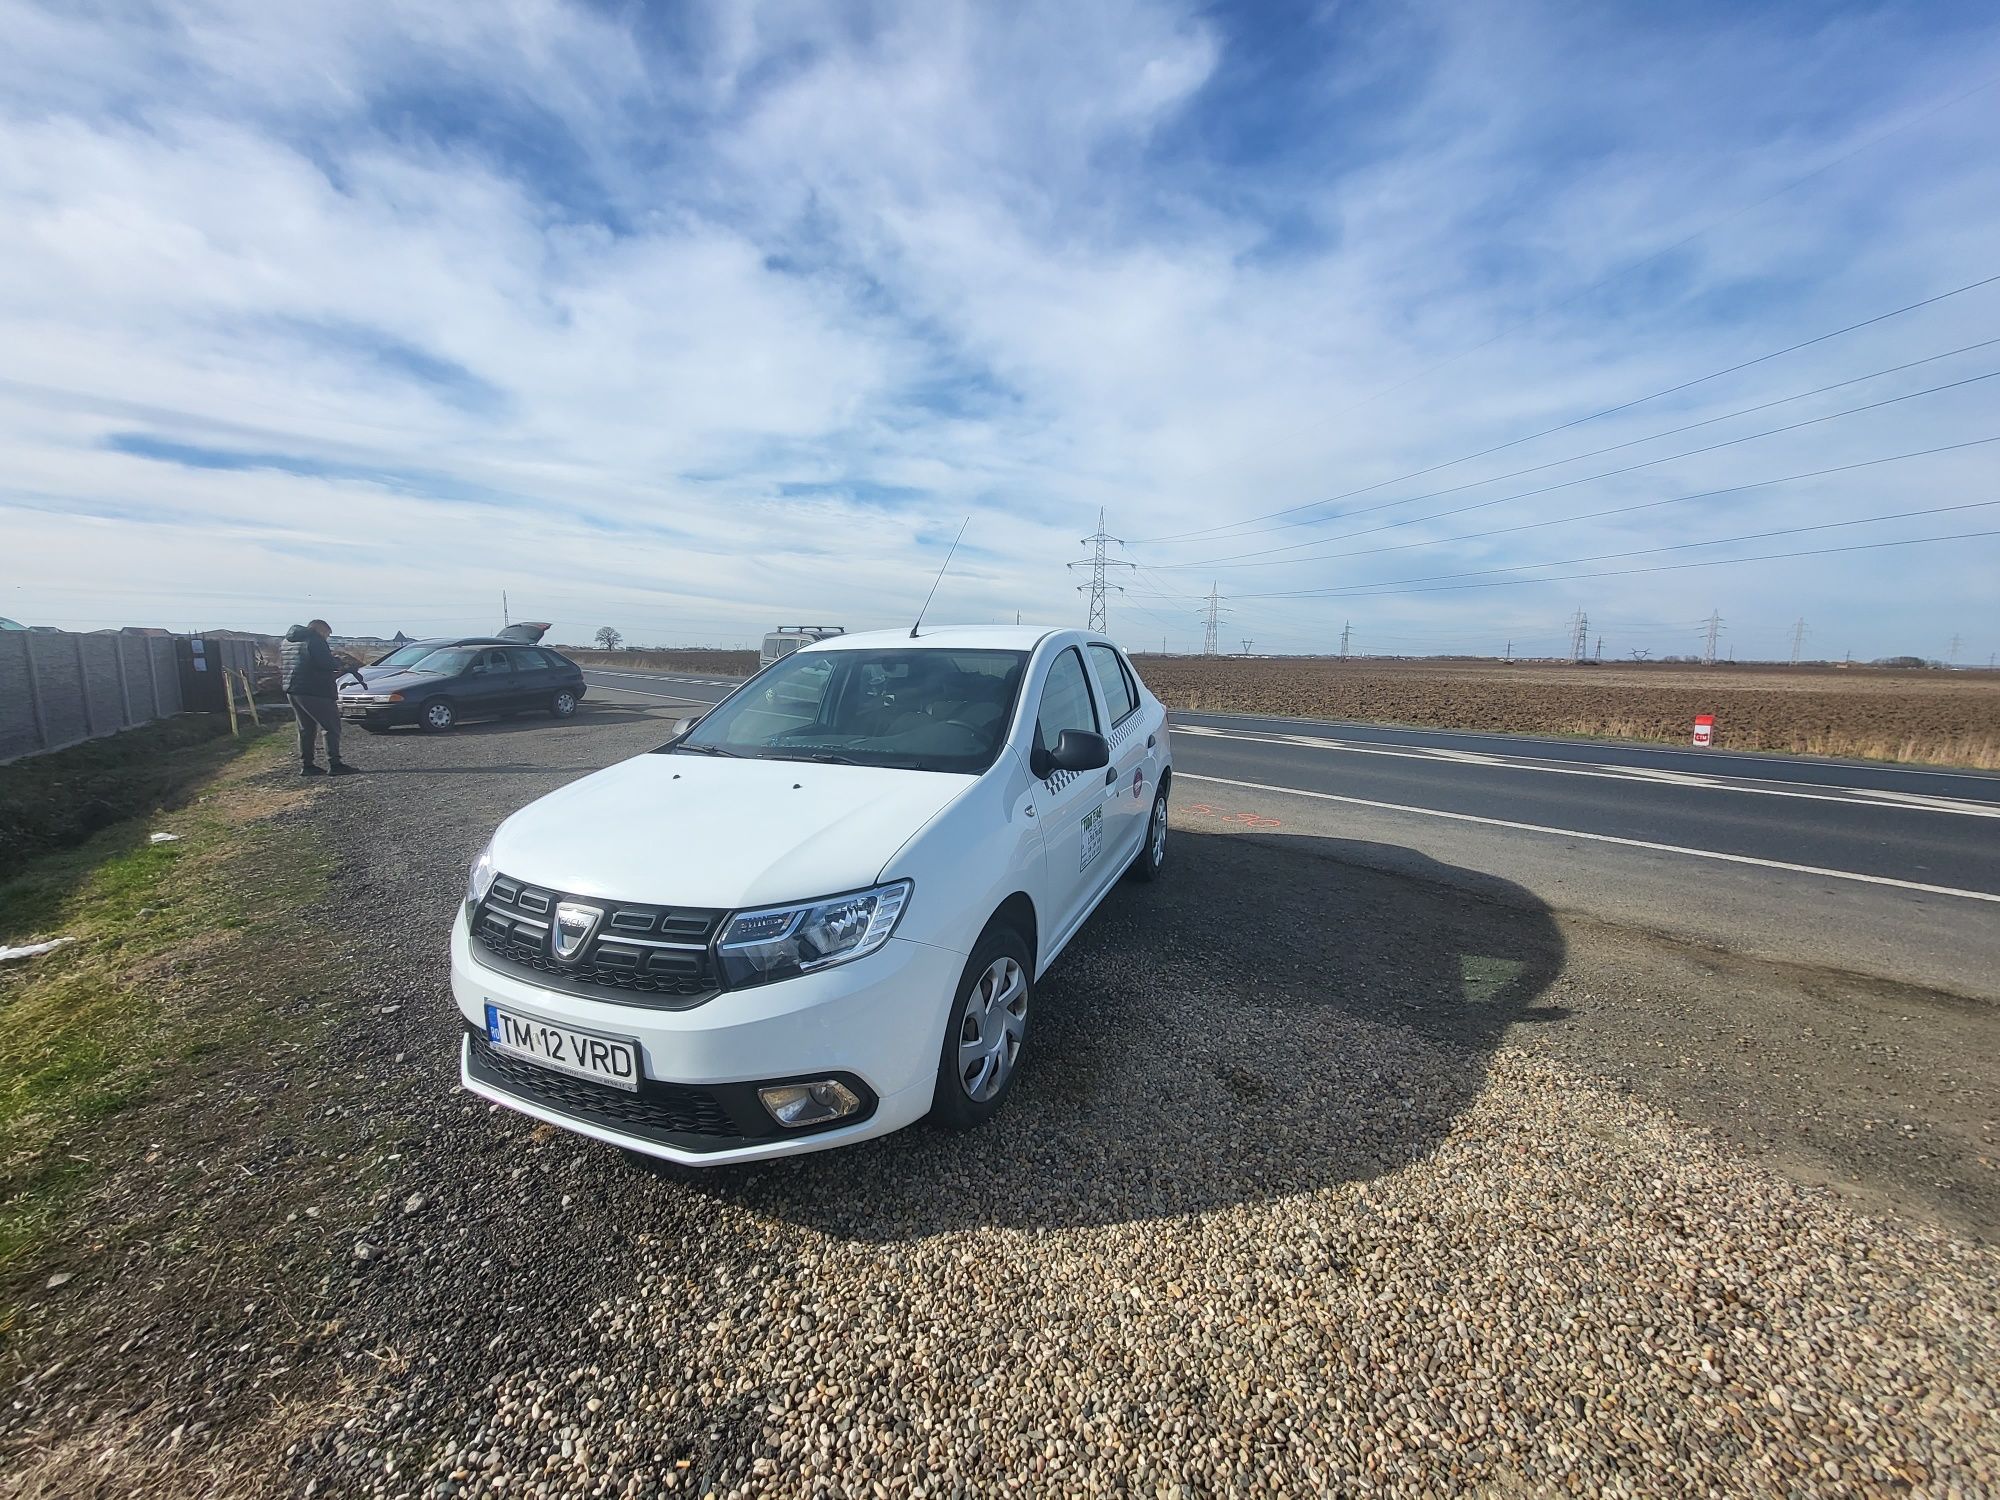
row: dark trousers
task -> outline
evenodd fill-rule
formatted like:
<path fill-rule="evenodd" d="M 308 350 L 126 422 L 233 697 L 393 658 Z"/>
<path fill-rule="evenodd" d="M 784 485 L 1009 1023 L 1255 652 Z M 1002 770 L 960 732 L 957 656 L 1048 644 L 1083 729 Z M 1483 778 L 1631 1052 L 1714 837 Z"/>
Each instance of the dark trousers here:
<path fill-rule="evenodd" d="M 339 765 L 341 724 L 336 700 L 331 697 L 308 697 L 290 694 L 289 701 L 296 717 L 299 748 L 303 764 L 312 765 L 315 761 L 316 744 L 320 731 L 324 731 L 328 760 Z"/>

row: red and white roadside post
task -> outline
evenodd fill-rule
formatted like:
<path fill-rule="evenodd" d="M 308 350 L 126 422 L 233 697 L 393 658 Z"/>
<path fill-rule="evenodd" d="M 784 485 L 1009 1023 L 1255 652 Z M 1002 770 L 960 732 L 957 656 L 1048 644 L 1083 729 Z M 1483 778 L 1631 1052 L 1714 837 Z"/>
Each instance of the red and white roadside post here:
<path fill-rule="evenodd" d="M 1692 744 L 1696 747 L 1709 747 L 1713 744 L 1714 718 L 1712 714 L 1698 714 L 1694 720 L 1692 735 Z"/>

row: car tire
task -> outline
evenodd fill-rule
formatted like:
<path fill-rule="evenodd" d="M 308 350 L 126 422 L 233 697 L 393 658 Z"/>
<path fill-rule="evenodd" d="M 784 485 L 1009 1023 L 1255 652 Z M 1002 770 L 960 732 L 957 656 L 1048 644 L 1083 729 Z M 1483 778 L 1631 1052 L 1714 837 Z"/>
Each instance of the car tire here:
<path fill-rule="evenodd" d="M 1144 841 L 1129 870 L 1130 877 L 1136 882 L 1147 883 L 1157 880 L 1163 868 L 1166 852 L 1168 813 L 1168 787 L 1163 784 L 1157 793 L 1150 813 Z"/>
<path fill-rule="evenodd" d="M 448 699 L 440 697 L 429 700 L 419 708 L 418 722 L 425 731 L 435 733 L 446 733 L 456 726 L 455 712 Z"/>
<path fill-rule="evenodd" d="M 1026 940 L 1009 925 L 991 927 L 974 948 L 955 993 L 943 1038 L 931 1116 L 932 1123 L 946 1130 L 963 1131 L 978 1127 L 997 1113 L 1012 1090 L 1026 1046 L 1033 983 L 1033 962 Z M 985 1064 L 1000 1070 L 996 1080 Z"/>
<path fill-rule="evenodd" d="M 549 710 L 553 717 L 566 720 L 575 714 L 577 707 L 577 699 L 572 691 L 565 689 L 556 692 L 551 699 Z"/>

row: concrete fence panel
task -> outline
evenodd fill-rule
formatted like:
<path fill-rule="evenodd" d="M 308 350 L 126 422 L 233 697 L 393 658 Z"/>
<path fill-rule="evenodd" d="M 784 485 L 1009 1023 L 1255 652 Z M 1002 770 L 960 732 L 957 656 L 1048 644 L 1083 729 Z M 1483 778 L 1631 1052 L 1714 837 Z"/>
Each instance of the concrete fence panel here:
<path fill-rule="evenodd" d="M 39 751 L 44 745 L 39 704 L 28 657 L 30 632 L 5 631 L 0 633 L 0 761 Z"/>
<path fill-rule="evenodd" d="M 89 737 L 82 690 L 82 679 L 77 652 L 78 638 L 72 635 L 29 632 L 27 636 L 30 673 L 40 705 L 46 749 L 75 743 Z"/>
<path fill-rule="evenodd" d="M 0 762 L 63 747 L 182 712 L 183 702 L 174 639 L 118 634 L 0 630 Z M 254 668 L 255 645 L 241 641 L 221 641 L 215 660 L 232 668 Z"/>

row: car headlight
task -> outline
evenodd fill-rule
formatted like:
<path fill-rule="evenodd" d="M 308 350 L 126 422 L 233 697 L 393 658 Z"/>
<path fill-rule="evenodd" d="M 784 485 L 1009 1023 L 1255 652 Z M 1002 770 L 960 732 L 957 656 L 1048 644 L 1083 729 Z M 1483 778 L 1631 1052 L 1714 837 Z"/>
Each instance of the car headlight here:
<path fill-rule="evenodd" d="M 907 879 L 867 890 L 794 906 L 740 912 L 731 918 L 717 947 L 726 985 L 739 988 L 783 979 L 857 959 L 878 949 L 891 936 L 913 886 Z"/>
<path fill-rule="evenodd" d="M 488 892 L 496 873 L 489 840 L 488 845 L 480 851 L 470 869 L 466 892 L 466 904 L 469 909 L 476 908 Z"/>

